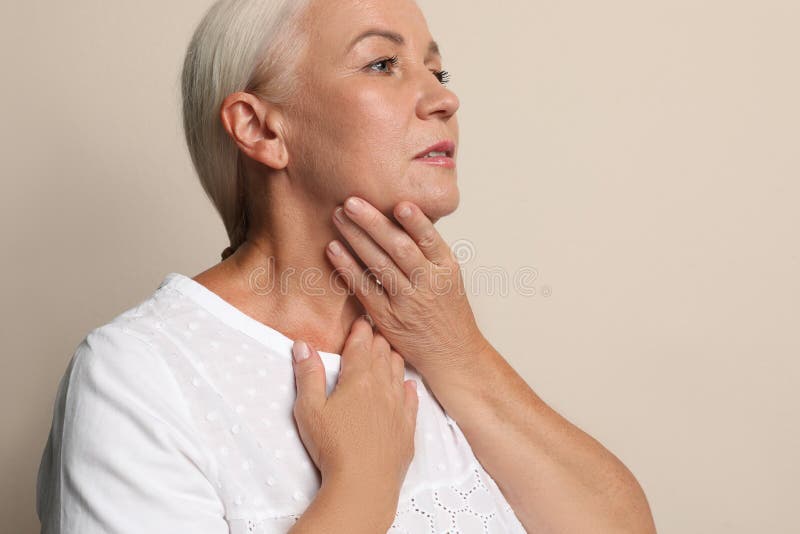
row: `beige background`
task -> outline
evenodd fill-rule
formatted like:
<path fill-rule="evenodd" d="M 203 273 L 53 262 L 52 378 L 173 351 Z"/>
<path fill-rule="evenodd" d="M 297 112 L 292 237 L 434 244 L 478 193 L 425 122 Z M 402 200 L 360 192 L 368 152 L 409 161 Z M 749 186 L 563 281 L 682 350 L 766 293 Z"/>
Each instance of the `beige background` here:
<path fill-rule="evenodd" d="M 614 452 L 636 474 L 648 496 L 660 533 L 797 533 L 800 432 L 798 421 L 800 363 L 800 235 L 800 68 L 800 3 L 792 0 L 551 1 L 473 2 L 426 0 L 421 2 L 461 101 L 460 208 L 438 225 L 445 237 L 472 255 L 465 274 L 490 266 L 510 276 L 524 268 L 536 269 L 533 297 L 478 288 L 471 299 L 486 335 L 547 402 Z M 192 276 L 216 262 L 226 242 L 223 228 L 193 175 L 179 124 L 177 79 L 185 45 L 208 1 L 132 2 L 48 2 L 16 0 L 0 3 L 3 119 L 0 123 L 0 165 L 3 187 L 2 234 L 2 429 L 0 505 L 4 532 L 38 532 L 34 509 L 35 475 L 50 422 L 56 386 L 76 346 L 88 331 L 147 297 L 170 270 Z"/>

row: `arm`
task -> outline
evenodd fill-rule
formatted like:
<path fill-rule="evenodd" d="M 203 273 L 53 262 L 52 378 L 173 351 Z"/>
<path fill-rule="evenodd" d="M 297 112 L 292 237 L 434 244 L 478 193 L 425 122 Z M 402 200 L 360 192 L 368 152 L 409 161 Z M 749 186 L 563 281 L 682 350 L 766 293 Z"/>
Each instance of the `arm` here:
<path fill-rule="evenodd" d="M 496 482 L 526 529 L 533 533 L 577 532 L 586 533 L 655 533 L 655 527 L 645 494 L 633 475 L 620 460 L 594 439 L 561 416 L 540 399 L 522 378 L 487 341 L 485 347 L 460 367 L 420 372 L 446 411 L 458 424 L 480 462 Z"/>
<path fill-rule="evenodd" d="M 289 532 L 289 534 L 386 534 L 394 521 L 400 493 L 395 493 L 385 498 L 378 498 L 385 493 L 369 491 L 363 480 L 353 479 L 353 484 L 343 477 L 332 477 L 328 479 L 323 479 L 322 485 L 315 498 Z"/>
<path fill-rule="evenodd" d="M 146 343 L 114 326 L 107 325 L 91 332 L 78 347 L 59 386 L 50 433 L 42 457 L 37 480 L 37 510 L 43 534 L 130 534 L 144 532 L 155 534 L 185 532 L 196 534 L 227 534 L 229 529 L 224 517 L 224 507 L 207 475 L 208 460 L 197 444 L 181 410 L 183 400 L 179 388 L 165 364 Z"/>
<path fill-rule="evenodd" d="M 347 220 L 335 223 L 370 273 L 362 267 L 348 250 L 327 248 L 327 255 L 338 272 L 345 273 L 344 279 L 391 345 L 420 373 L 435 396 L 463 432 L 479 461 L 497 483 L 528 532 L 629 533 L 651 533 L 655 531 L 645 495 L 632 474 L 612 453 L 546 405 L 480 333 L 465 291 L 459 263 L 454 253 L 419 206 L 405 201 L 394 206 L 394 218 L 403 228 L 398 228 L 385 214 L 362 199 L 353 197 L 346 200 Z"/>

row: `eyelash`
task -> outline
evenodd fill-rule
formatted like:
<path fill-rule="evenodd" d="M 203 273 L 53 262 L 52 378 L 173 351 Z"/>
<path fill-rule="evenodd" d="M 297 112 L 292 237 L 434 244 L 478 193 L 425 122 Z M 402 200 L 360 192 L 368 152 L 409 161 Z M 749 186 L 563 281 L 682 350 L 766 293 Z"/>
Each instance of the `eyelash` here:
<path fill-rule="evenodd" d="M 435 70 L 431 72 L 433 72 L 442 85 L 446 85 L 450 80 L 450 75 L 448 71 L 444 70 L 439 71 Z M 394 56 L 389 58 L 385 58 L 372 63 L 369 67 L 382 63 L 391 63 L 393 67 L 396 67 L 399 61 L 398 56 Z"/>

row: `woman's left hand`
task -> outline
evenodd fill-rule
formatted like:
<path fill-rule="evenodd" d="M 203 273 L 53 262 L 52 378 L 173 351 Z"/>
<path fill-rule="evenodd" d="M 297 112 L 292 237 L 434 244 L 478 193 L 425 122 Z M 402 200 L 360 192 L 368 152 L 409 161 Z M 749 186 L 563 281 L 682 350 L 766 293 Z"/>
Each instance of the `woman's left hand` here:
<path fill-rule="evenodd" d="M 394 206 L 394 217 L 401 223 L 401 228 L 363 198 L 351 197 L 346 200 L 344 209 L 336 208 L 342 214 L 343 223 L 334 215 L 334 223 L 367 269 L 363 269 L 344 246 L 335 241 L 326 248 L 327 255 L 371 317 L 376 327 L 398 353 L 424 376 L 426 371 L 468 366 L 472 358 L 489 344 L 480 331 L 465 293 L 459 264 L 450 248 L 425 214 L 414 203 L 403 201 Z M 335 254 L 336 244 L 340 252 Z"/>

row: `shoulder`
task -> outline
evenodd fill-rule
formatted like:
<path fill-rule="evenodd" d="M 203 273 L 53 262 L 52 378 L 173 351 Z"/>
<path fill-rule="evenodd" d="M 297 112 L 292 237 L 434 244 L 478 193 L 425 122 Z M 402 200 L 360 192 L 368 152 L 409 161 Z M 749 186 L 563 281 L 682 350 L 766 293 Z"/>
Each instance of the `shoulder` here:
<path fill-rule="evenodd" d="M 180 407 L 184 402 L 177 384 L 164 360 L 165 346 L 158 340 L 149 339 L 141 330 L 122 323 L 108 323 L 89 332 L 75 350 L 67 372 L 69 376 L 67 387 L 71 395 L 78 394 L 95 394 L 102 392 L 118 397 L 137 398 L 151 408 L 170 408 L 163 413 L 161 409 L 153 413 L 154 417 L 159 417 Z"/>
<path fill-rule="evenodd" d="M 196 448 L 197 436 L 187 403 L 177 379 L 165 361 L 165 351 L 169 348 L 159 340 L 149 340 L 138 328 L 113 321 L 89 332 L 76 348 L 59 386 L 54 417 L 61 429 L 64 452 L 70 452 L 110 446 L 125 446 L 124 429 L 155 441 L 172 441 L 184 448 Z M 198 448 L 195 452 L 200 465 L 206 462 Z"/>
<path fill-rule="evenodd" d="M 106 323 L 91 330 L 80 342 L 74 352 L 65 374 L 66 387 L 71 403 L 73 395 L 92 394 L 102 391 L 109 395 L 123 399 L 140 400 L 139 409 L 150 410 L 155 418 L 181 417 L 186 415 L 185 400 L 169 360 L 177 355 L 178 349 L 164 328 L 164 317 L 176 309 L 179 296 L 171 292 L 165 293 L 159 289 L 147 298 L 116 316 Z"/>
<path fill-rule="evenodd" d="M 186 525 L 204 516 L 217 529 L 222 508 L 212 483 L 216 469 L 213 459 L 198 436 L 179 384 L 165 361 L 164 346 L 157 340 L 148 340 L 142 319 L 134 313 L 91 330 L 78 345 L 60 382 L 54 405 L 52 424 L 41 460 L 37 481 L 37 512 L 43 525 L 43 532 L 59 532 L 62 527 L 69 531 L 94 532 L 116 530 L 126 518 L 111 513 L 124 503 L 138 514 L 144 523 Z M 189 511 L 201 505 L 204 511 L 190 518 Z"/>
<path fill-rule="evenodd" d="M 140 423 L 166 428 L 185 441 L 196 437 L 187 400 L 178 375 L 180 370 L 171 362 L 177 359 L 180 350 L 165 326 L 165 317 L 175 314 L 182 306 L 180 293 L 160 287 L 146 298 L 89 332 L 77 346 L 70 361 L 59 389 L 60 400 L 65 406 L 65 418 L 80 413 L 81 417 L 66 421 L 79 430 L 84 423 L 89 424 L 93 418 L 123 417 Z"/>
<path fill-rule="evenodd" d="M 59 436 L 64 452 L 71 452 L 73 445 L 78 449 L 102 447 L 120 440 L 123 434 L 113 429 L 114 425 L 135 429 L 141 436 L 156 440 L 164 439 L 168 433 L 170 440 L 179 441 L 185 448 L 196 447 L 197 436 L 187 401 L 173 367 L 167 363 L 169 358 L 175 358 L 178 350 L 165 332 L 161 331 L 162 317 L 178 297 L 170 293 L 166 294 L 159 289 L 145 299 L 113 318 L 108 322 L 89 331 L 75 349 L 59 385 L 55 403 L 53 425 L 61 427 Z"/>

